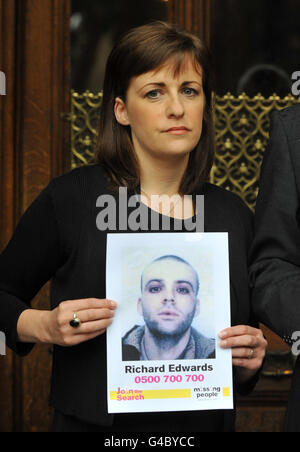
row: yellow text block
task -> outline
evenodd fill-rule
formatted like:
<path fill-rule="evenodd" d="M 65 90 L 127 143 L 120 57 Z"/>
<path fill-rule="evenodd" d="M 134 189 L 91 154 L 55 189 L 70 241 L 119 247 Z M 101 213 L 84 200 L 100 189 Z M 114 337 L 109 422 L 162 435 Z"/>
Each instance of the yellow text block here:
<path fill-rule="evenodd" d="M 163 399 L 186 398 L 191 398 L 191 389 L 172 389 L 168 390 L 162 389 L 164 390 L 154 390 L 128 391 L 124 392 L 110 391 L 110 400 L 136 400 L 157 399 Z"/>

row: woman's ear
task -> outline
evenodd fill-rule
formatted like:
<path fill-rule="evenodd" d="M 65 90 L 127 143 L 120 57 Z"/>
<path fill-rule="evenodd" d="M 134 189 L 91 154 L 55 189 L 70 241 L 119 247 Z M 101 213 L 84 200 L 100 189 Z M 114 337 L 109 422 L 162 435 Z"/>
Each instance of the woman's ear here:
<path fill-rule="evenodd" d="M 118 96 L 115 100 L 114 111 L 117 122 L 121 124 L 122 125 L 126 126 L 130 125 L 129 119 L 128 118 L 127 109 L 124 101 L 119 97 Z"/>

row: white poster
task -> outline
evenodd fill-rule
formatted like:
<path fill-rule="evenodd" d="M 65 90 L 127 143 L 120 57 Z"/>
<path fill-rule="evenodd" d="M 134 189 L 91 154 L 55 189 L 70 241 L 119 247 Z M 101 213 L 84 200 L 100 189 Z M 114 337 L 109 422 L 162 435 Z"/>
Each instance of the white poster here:
<path fill-rule="evenodd" d="M 228 233 L 126 233 L 121 234 L 108 234 L 107 240 L 106 297 L 119 303 L 114 320 L 107 332 L 107 361 L 108 413 L 117 413 L 233 409 L 232 366 L 231 350 L 221 349 L 218 345 L 218 332 L 231 326 L 230 317 L 230 299 Z"/>

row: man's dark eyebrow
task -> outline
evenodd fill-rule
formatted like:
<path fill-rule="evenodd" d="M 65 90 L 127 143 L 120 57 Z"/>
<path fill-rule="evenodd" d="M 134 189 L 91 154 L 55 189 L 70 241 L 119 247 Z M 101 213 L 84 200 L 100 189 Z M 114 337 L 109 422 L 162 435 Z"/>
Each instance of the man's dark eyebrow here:
<path fill-rule="evenodd" d="M 160 283 L 164 281 L 161 279 L 152 279 L 150 280 L 149 280 L 145 286 L 145 289 L 150 283 L 155 282 L 159 282 Z"/>

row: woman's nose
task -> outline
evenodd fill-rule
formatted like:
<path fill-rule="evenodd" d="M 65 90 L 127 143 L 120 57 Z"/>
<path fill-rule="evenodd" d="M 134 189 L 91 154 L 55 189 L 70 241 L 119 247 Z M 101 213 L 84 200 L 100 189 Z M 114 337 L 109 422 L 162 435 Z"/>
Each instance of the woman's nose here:
<path fill-rule="evenodd" d="M 177 94 L 173 96 L 170 96 L 167 107 L 167 114 L 170 118 L 170 116 L 177 117 L 182 117 L 184 114 L 184 106 L 182 101 Z"/>

